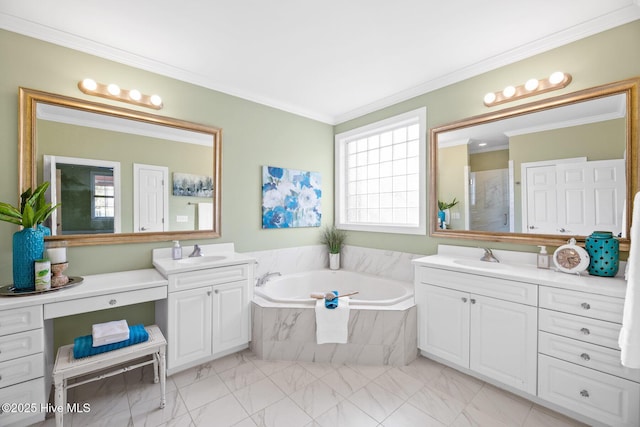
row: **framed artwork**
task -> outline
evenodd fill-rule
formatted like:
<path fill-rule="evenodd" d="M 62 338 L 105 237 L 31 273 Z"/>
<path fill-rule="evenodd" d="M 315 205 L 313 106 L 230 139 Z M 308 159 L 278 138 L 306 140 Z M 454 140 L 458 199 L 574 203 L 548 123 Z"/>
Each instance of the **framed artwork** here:
<path fill-rule="evenodd" d="M 213 195 L 213 178 L 210 176 L 173 172 L 173 196 L 185 196 L 211 198 Z"/>
<path fill-rule="evenodd" d="M 262 228 L 319 227 L 321 222 L 321 177 L 320 173 L 267 166 L 263 166 L 262 177 Z"/>

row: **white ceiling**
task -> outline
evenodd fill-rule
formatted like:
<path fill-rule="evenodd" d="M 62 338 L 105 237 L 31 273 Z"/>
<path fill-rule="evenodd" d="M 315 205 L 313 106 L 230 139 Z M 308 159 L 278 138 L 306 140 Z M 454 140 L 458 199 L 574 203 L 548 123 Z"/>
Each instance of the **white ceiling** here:
<path fill-rule="evenodd" d="M 305 0 L 104 0 L 0 0 L 0 28 L 12 31 L 261 103 L 332 124 L 339 123 L 372 111 L 640 18 L 640 0 L 456 0 L 326 0 L 316 3 Z M 144 91 L 153 92 L 156 88 L 140 88 Z"/>

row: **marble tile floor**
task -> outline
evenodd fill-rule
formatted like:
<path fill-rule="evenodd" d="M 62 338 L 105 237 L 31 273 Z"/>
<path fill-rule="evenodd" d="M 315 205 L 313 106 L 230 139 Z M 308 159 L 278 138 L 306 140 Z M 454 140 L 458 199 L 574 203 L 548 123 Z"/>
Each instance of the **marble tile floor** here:
<path fill-rule="evenodd" d="M 80 427 L 98 426 L 121 427 L 155 426 L 252 427 L 258 426 L 289 427 L 403 427 L 482 426 L 563 427 L 584 425 L 547 409 L 423 357 L 419 357 L 409 365 L 401 367 L 353 365 L 333 365 L 317 363 L 259 360 L 248 350 L 167 377 L 167 403 L 165 409 L 159 409 L 159 385 L 153 384 L 150 366 L 70 389 L 68 402 L 91 403 L 90 412 L 65 415 L 65 426 Z M 55 419 L 48 418 L 37 427 L 55 427 Z"/>

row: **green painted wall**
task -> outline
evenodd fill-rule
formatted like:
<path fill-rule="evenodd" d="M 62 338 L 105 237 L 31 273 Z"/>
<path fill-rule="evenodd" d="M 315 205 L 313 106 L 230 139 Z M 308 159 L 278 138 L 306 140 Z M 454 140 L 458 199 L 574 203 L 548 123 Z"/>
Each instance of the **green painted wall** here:
<path fill-rule="evenodd" d="M 89 76 L 100 82 L 116 82 L 123 88 L 137 88 L 144 93 L 158 93 L 163 97 L 164 107 L 158 114 L 223 128 L 222 224 L 222 238 L 196 242 L 202 244 L 234 242 L 238 251 L 250 251 L 315 244 L 320 240 L 318 228 L 261 230 L 261 165 L 269 165 L 321 172 L 323 181 L 322 224 L 333 224 L 333 126 L 221 93 L 13 33 L 0 30 L 0 62 L 3 66 L 0 87 L 0 200 L 16 204 L 18 200 L 18 90 L 19 86 L 80 98 L 98 100 L 79 92 L 77 82 Z M 68 249 L 69 269 L 75 276 L 152 267 L 151 249 L 170 246 L 171 242 L 160 243 L 95 246 Z M 68 342 L 70 337 L 90 333 L 90 325 L 105 317 L 86 315 L 55 321 L 56 346 Z M 0 223 L 0 283 L 12 283 L 12 259 L 11 236 L 19 228 L 7 223 Z M 153 322 L 153 304 L 143 304 L 126 308 L 112 315 L 132 321 Z"/>
<path fill-rule="evenodd" d="M 640 76 L 640 20 L 630 23 L 494 70 L 446 87 L 436 90 L 340 124 L 335 127 L 335 133 L 339 133 L 421 107 L 427 107 L 427 127 L 431 128 L 473 116 L 504 108 L 633 77 Z M 569 86 L 561 90 L 517 101 L 490 109 L 483 105 L 483 96 L 488 92 L 499 90 L 508 85 L 518 85 L 533 77 L 542 78 L 559 69 L 569 73 L 574 77 Z M 477 246 L 483 243 L 475 241 L 451 239 L 436 239 L 422 236 L 382 235 L 375 233 L 358 232 L 349 234 L 349 243 L 353 245 L 426 254 L 435 253 L 438 243 Z M 538 250 L 530 246 L 491 243 L 492 247 L 532 251 Z"/>

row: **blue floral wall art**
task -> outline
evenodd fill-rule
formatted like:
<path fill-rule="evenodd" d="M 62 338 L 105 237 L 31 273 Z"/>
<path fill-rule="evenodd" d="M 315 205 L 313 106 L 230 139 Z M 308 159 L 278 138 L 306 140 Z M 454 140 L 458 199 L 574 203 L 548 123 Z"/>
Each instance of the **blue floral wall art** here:
<path fill-rule="evenodd" d="M 263 166 L 262 181 L 262 228 L 319 227 L 321 222 L 321 175 L 317 172 L 311 172 L 267 166 Z"/>

